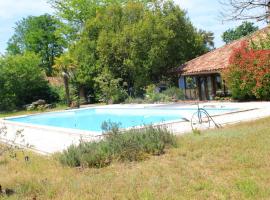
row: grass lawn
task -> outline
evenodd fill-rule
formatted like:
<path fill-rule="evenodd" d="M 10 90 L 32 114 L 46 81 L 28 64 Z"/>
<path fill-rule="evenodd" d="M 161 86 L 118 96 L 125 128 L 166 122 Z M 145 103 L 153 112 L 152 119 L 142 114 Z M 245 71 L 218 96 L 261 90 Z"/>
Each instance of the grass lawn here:
<path fill-rule="evenodd" d="M 162 156 L 152 157 L 144 162 L 134 163 L 115 163 L 108 167 L 100 169 L 74 169 L 61 166 L 58 161 L 50 157 L 46 157 L 30 154 L 30 162 L 26 163 L 22 156 L 16 159 L 2 158 L 0 165 L 0 183 L 2 187 L 14 189 L 16 193 L 8 198 L 11 199 L 53 199 L 102 199 L 106 200 L 111 199 L 132 199 L 136 200 L 141 199 L 168 199 L 166 200 L 176 199 L 270 199 L 270 118 L 257 121 L 230 126 L 220 130 L 212 130 L 202 133 L 202 135 L 187 135 L 178 138 L 179 142 L 178 148 L 168 150 L 166 154 Z M 2 196 L 3 200 L 8 197 Z"/>
<path fill-rule="evenodd" d="M 68 108 L 66 105 L 65 105 L 60 104 L 55 107 L 57 108 L 42 110 L 44 111 L 38 110 L 29 111 L 25 110 L 17 111 L 4 112 L 0 112 L 0 118 L 9 117 L 23 115 L 35 114 L 43 112 L 50 112 L 55 111 L 64 110 Z"/>
<path fill-rule="evenodd" d="M 28 111 L 26 110 L 16 111 L 4 112 L 0 112 L 0 118 L 9 117 L 18 116 L 23 115 L 36 114 L 44 112 L 49 112 L 65 110 L 69 108 L 67 105 L 61 104 L 57 104 L 55 108 L 51 109 L 41 110 L 43 111 L 39 110 Z M 96 103 L 98 104 L 94 104 L 88 105 L 92 107 L 95 106 L 106 105 L 102 103 Z"/>

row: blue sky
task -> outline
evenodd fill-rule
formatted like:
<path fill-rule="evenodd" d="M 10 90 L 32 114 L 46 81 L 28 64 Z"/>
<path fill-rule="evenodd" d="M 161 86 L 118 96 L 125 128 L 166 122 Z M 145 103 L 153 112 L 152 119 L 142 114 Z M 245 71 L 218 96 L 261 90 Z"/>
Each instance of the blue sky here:
<path fill-rule="evenodd" d="M 217 48 L 223 45 L 221 37 L 222 33 L 229 28 L 232 28 L 240 24 L 240 22 L 229 22 L 223 23 L 219 13 L 222 8 L 218 0 L 173 0 L 188 12 L 188 15 L 195 27 L 209 31 L 215 32 L 215 44 Z M 15 23 L 19 20 L 30 15 L 40 15 L 46 13 L 53 13 L 53 10 L 47 2 L 47 0 L 0 0 L 0 53 L 4 53 L 6 48 L 7 41 L 12 35 L 14 31 Z M 260 23 L 259 26 L 262 27 L 266 25 Z"/>

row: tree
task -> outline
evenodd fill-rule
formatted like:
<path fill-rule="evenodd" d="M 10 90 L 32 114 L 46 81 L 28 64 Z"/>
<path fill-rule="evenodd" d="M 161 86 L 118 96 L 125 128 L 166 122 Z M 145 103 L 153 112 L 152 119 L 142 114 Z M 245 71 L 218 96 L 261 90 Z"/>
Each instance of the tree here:
<path fill-rule="evenodd" d="M 65 20 L 74 31 L 71 35 L 75 35 L 69 47 L 70 55 L 75 59 L 77 64 L 74 77 L 71 82 L 84 93 L 88 95 L 95 96 L 97 100 L 102 94 L 101 82 L 95 77 L 101 77 L 109 74 L 112 80 L 119 80 L 118 86 L 123 89 L 127 90 L 131 88 L 135 95 L 140 95 L 144 92 L 144 88 L 151 83 L 158 83 L 163 80 L 171 82 L 177 79 L 177 75 L 173 76 L 170 72 L 181 64 L 208 51 L 211 44 L 212 35 L 210 33 L 200 34 L 194 27 L 186 16 L 185 12 L 172 2 L 168 1 L 136 0 L 137 1 L 121 0 L 114 1 L 110 0 L 50 0 L 52 6 L 56 8 L 58 16 Z"/>
<path fill-rule="evenodd" d="M 122 101 L 127 97 L 127 93 L 121 88 L 120 83 L 122 81 L 121 78 L 114 78 L 111 73 L 107 68 L 104 68 L 102 72 L 95 80 L 100 88 L 101 91 L 100 96 L 100 100 L 108 104 L 109 103 L 118 103 Z"/>
<path fill-rule="evenodd" d="M 65 29 L 68 36 L 71 40 L 76 40 L 77 36 L 81 32 L 85 25 L 87 20 L 94 18 L 107 7 L 110 5 L 119 4 L 125 4 L 130 1 L 128 0 L 49 0 L 49 1 L 53 8 L 55 8 L 56 12 L 57 15 L 66 22 L 68 26 Z M 138 2 L 147 3 L 153 1 L 151 0 L 136 0 L 133 2 Z"/>
<path fill-rule="evenodd" d="M 247 22 L 243 22 L 242 24 L 234 29 L 230 29 L 224 32 L 222 36 L 223 41 L 227 44 L 235 40 L 239 39 L 252 33 L 258 30 L 258 27 L 253 24 L 255 23 Z"/>
<path fill-rule="evenodd" d="M 63 19 L 64 19 L 71 23 L 71 24 L 79 26 L 81 28 L 88 19 L 95 17 L 98 12 L 104 8 L 105 8 L 110 5 L 115 4 L 125 4 L 130 0 L 90 0 L 92 1 L 86 0 L 49 0 L 49 1 L 53 8 L 55 8 L 57 12 L 57 15 Z M 133 2 L 140 2 L 147 3 L 153 1 L 151 0 L 137 0 Z"/>
<path fill-rule="evenodd" d="M 48 81 L 45 80 L 45 74 L 43 70 L 38 66 L 40 62 L 40 57 L 32 53 L 27 53 L 20 55 L 9 55 L 5 56 L 0 59 L 0 100 L 0 110 L 11 110 L 15 108 L 20 108 L 23 106 L 39 99 L 45 99 L 48 103 L 56 101 L 58 97 L 55 93 L 52 92 L 49 86 Z"/>
<path fill-rule="evenodd" d="M 215 46 L 214 41 L 214 33 L 209 31 L 201 30 L 201 28 L 198 32 L 202 37 L 205 45 L 210 49 L 214 49 Z"/>
<path fill-rule="evenodd" d="M 141 94 L 146 86 L 152 83 L 158 83 L 163 80 L 173 81 L 175 77 L 170 73 L 174 68 L 191 59 L 208 51 L 203 38 L 192 25 L 185 15 L 185 12 L 172 2 L 169 1 L 157 2 L 150 7 L 140 2 L 130 2 L 126 4 L 116 4 L 110 5 L 103 9 L 96 17 L 88 19 L 78 41 L 73 46 L 71 50 L 76 57 L 79 67 L 81 77 L 80 79 L 82 84 L 89 83 L 93 84 L 93 78 L 99 76 L 102 72 L 104 68 L 107 68 L 115 79 L 121 78 L 122 82 L 120 85 L 127 85 L 127 88 L 133 88 L 136 95 Z M 95 94 L 100 91 L 99 87 L 96 87 Z"/>
<path fill-rule="evenodd" d="M 71 104 L 70 92 L 69 87 L 69 80 L 72 75 L 72 74 L 75 69 L 76 62 L 75 61 L 70 55 L 69 53 L 65 53 L 60 56 L 61 57 L 56 58 L 55 63 L 55 64 L 53 67 L 53 68 L 57 74 L 62 76 L 64 84 L 66 97 L 66 102 L 69 107 Z"/>
<path fill-rule="evenodd" d="M 61 55 L 63 51 L 67 44 L 64 37 L 60 32 L 61 25 L 60 21 L 53 16 L 47 14 L 36 17 L 32 16 L 25 18 L 20 21 L 16 23 L 15 32 L 8 42 L 7 53 L 11 55 L 22 54 L 26 52 L 33 52 L 40 55 L 41 59 L 40 65 L 46 72 L 46 74 L 50 76 L 52 73 L 52 67 L 54 64 L 55 58 Z"/>
<path fill-rule="evenodd" d="M 222 0 L 220 1 L 223 6 L 224 6 L 224 10 L 221 14 L 225 20 L 249 20 L 264 21 L 264 20 L 268 21 L 270 16 L 269 7 L 270 9 L 270 1 L 268 0 Z"/>

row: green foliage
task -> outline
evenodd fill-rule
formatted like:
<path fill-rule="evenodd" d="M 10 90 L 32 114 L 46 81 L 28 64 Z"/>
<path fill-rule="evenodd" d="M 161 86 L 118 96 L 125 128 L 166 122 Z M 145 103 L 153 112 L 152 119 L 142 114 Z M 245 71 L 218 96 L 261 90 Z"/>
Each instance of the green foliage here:
<path fill-rule="evenodd" d="M 150 97 L 152 98 L 146 98 L 148 103 L 153 103 L 166 102 L 170 102 L 172 99 L 166 95 L 162 93 L 155 93 Z"/>
<path fill-rule="evenodd" d="M 224 32 L 222 36 L 223 41 L 227 44 L 235 40 L 239 39 L 252 33 L 258 30 L 258 27 L 253 24 L 255 23 L 247 22 L 243 22 L 242 24 L 234 29 L 230 29 Z"/>
<path fill-rule="evenodd" d="M 232 94 L 232 96 L 234 99 L 243 100 L 255 99 L 255 97 L 253 94 L 252 90 L 254 87 L 256 83 L 255 84 L 255 80 L 253 81 L 246 82 L 242 80 L 242 75 L 244 74 L 240 71 L 235 70 L 234 72 L 230 72 L 230 74 L 226 77 L 228 77 L 227 80 L 231 80 L 228 85 Z"/>
<path fill-rule="evenodd" d="M 147 103 L 165 102 L 169 102 L 170 100 L 170 98 L 166 95 L 162 93 L 159 93 L 158 88 L 157 89 L 156 85 L 152 84 L 148 86 L 147 86 L 146 90 L 145 99 Z"/>
<path fill-rule="evenodd" d="M 120 161 L 138 161 L 142 160 L 146 158 L 150 155 L 160 155 L 165 153 L 165 148 L 172 147 L 176 147 L 176 137 L 169 132 L 165 129 L 151 127 L 147 127 L 140 130 L 136 129 L 123 132 L 119 131 L 118 125 L 110 122 L 104 122 L 103 127 L 106 135 L 104 139 L 98 142 L 82 142 L 77 146 L 72 146 L 62 153 L 60 157 L 61 164 L 67 165 L 73 167 L 79 166 L 96 167 L 98 168 L 108 166 L 113 160 Z"/>
<path fill-rule="evenodd" d="M 122 102 L 126 99 L 127 95 L 127 94 L 120 86 L 120 84 L 121 78 L 114 78 L 111 73 L 107 68 L 104 68 L 103 72 L 94 80 L 97 82 L 101 92 L 100 95 L 100 101 L 102 101 L 108 104 L 109 103 L 117 103 Z"/>
<path fill-rule="evenodd" d="M 49 86 L 48 81 L 45 80 L 45 74 L 39 66 L 40 58 L 36 55 L 32 53 L 25 53 L 27 54 L 13 56 L 9 55 L 4 57 L 0 59 L 0 100 L 0 110 L 11 110 L 17 107 L 21 107 L 26 104 L 32 103 L 34 101 L 40 99 L 45 99 L 48 103 L 56 101 L 58 99 L 58 95 L 52 91 L 52 90 Z"/>
<path fill-rule="evenodd" d="M 146 89 L 146 98 L 150 98 L 150 99 L 157 93 L 158 93 L 156 86 L 157 85 L 151 84 L 147 86 Z"/>
<path fill-rule="evenodd" d="M 192 89 L 196 88 L 196 83 L 194 79 L 190 77 L 187 77 L 186 80 L 187 84 L 187 88 Z"/>
<path fill-rule="evenodd" d="M 51 86 L 51 90 L 56 94 L 58 95 L 58 102 L 61 103 L 65 103 L 66 99 L 65 89 L 64 86 L 60 85 L 61 86 Z"/>
<path fill-rule="evenodd" d="M 253 180 L 247 179 L 242 179 L 244 180 L 240 180 L 236 182 L 236 186 L 238 190 L 242 192 L 245 196 L 247 198 L 255 198 L 258 194 L 260 191 L 260 189 L 257 183 Z"/>
<path fill-rule="evenodd" d="M 16 152 L 20 150 L 24 151 L 23 150 L 19 144 L 17 143 L 25 145 L 26 147 L 30 148 L 31 146 L 25 142 L 25 138 L 23 132 L 23 130 L 17 130 L 13 136 L 11 137 L 13 138 L 9 138 L 9 142 L 3 145 L 2 143 L 0 146 L 0 162 L 3 162 L 2 158 L 6 155 L 4 154 L 9 154 L 10 157 L 15 158 L 16 158 Z M 0 141 L 4 141 L 7 139 L 8 131 L 7 127 L 0 127 Z"/>
<path fill-rule="evenodd" d="M 257 37 L 256 40 L 251 40 L 251 44 L 250 45 L 252 49 L 259 50 L 269 50 L 270 48 L 270 34 L 268 33 L 266 33 L 266 37 Z"/>
<path fill-rule="evenodd" d="M 136 98 L 128 97 L 125 101 L 126 104 L 141 104 L 145 103 L 145 100 L 142 98 Z"/>
<path fill-rule="evenodd" d="M 201 130 L 197 129 L 193 129 L 192 132 L 194 135 L 201 135 L 202 134 Z"/>
<path fill-rule="evenodd" d="M 181 88 L 173 87 L 171 87 L 162 92 L 164 94 L 172 99 L 177 100 L 183 100 L 184 98 L 184 94 L 183 90 L 179 89 Z"/>
<path fill-rule="evenodd" d="M 135 96 L 140 96 L 143 92 L 145 87 L 152 83 L 158 83 L 164 79 L 171 82 L 175 81 L 178 77 L 173 77 L 169 72 L 176 67 L 190 59 L 202 54 L 208 50 L 203 38 L 197 31 L 186 16 L 184 11 L 170 1 L 155 2 L 150 7 L 143 3 L 130 1 L 126 3 L 121 4 L 117 3 L 112 4 L 108 3 L 106 6 L 98 10 L 94 16 L 88 17 L 85 22 L 79 38 L 70 48 L 70 52 L 78 62 L 76 70 L 76 76 L 79 84 L 83 86 L 92 88 L 98 96 L 103 95 L 100 85 L 100 81 L 96 81 L 96 77 L 101 77 L 105 67 L 116 81 L 120 79 L 122 83 L 126 83 L 125 90 L 132 88 Z"/>
<path fill-rule="evenodd" d="M 148 86 L 147 85 L 145 98 L 146 102 L 150 103 L 161 102 L 167 102 L 180 100 L 184 98 L 184 94 L 182 90 L 176 87 L 171 87 L 162 92 L 159 92 L 157 86 L 153 84 L 152 84 Z"/>
<path fill-rule="evenodd" d="M 93 1 L 83 0 L 50 0 L 52 6 L 57 9 L 57 15 L 62 19 L 62 23 L 55 17 L 47 14 L 36 17 L 31 16 L 23 19 L 16 24 L 15 33 L 9 41 L 7 51 L 9 55 L 22 55 L 27 52 L 34 52 L 41 57 L 39 64 L 49 76 L 54 72 L 63 76 L 67 104 L 71 106 L 71 100 L 69 89 L 70 82 L 77 90 L 76 95 L 80 92 L 93 97 L 94 101 L 101 100 L 107 103 L 111 102 L 118 103 L 124 101 L 127 97 L 127 90 L 134 96 L 142 96 L 147 85 L 152 83 L 156 84 L 162 81 L 173 83 L 177 80 L 177 75 L 173 76 L 170 72 L 183 63 L 208 51 L 213 41 L 213 37 L 211 33 L 196 29 L 187 17 L 185 11 L 171 1 L 164 0 L 160 1 L 144 0 L 129 1 L 125 0 L 97 0 Z M 172 98 L 163 94 L 154 94 L 153 101 L 168 101 Z M 14 93 L 6 93 L 5 105 L 11 105 L 16 98 Z M 64 49 L 68 47 L 68 52 L 63 54 Z"/>
<path fill-rule="evenodd" d="M 207 31 L 203 30 L 200 29 L 198 32 L 201 36 L 203 39 L 204 44 L 210 49 L 208 50 L 214 49 L 215 46 L 214 41 L 214 33 L 212 32 Z"/>
<path fill-rule="evenodd" d="M 52 75 L 52 67 L 54 64 L 54 59 L 62 54 L 63 51 L 66 46 L 66 41 L 64 37 L 60 31 L 61 29 L 61 25 L 60 21 L 53 16 L 46 14 L 37 17 L 31 16 L 27 17 L 16 23 L 15 32 L 13 36 L 9 39 L 7 50 L 8 54 L 14 55 L 18 54 L 22 54 L 28 51 L 33 52 L 40 55 L 41 59 L 39 65 L 45 70 L 48 75 Z"/>
<path fill-rule="evenodd" d="M 74 74 L 75 68 L 77 64 L 74 58 L 68 53 L 65 53 L 55 59 L 55 63 L 53 66 L 54 73 L 63 78 L 63 80 L 65 91 L 65 97 L 67 105 L 70 106 L 72 102 L 70 95 L 70 89 L 69 87 L 70 77 L 75 75 Z"/>
<path fill-rule="evenodd" d="M 86 0 L 48 0 L 51 4 L 57 11 L 58 16 L 67 21 L 75 27 L 78 28 L 87 21 L 87 20 L 96 16 L 98 12 L 108 5 L 120 3 L 121 4 L 128 2 L 128 0 L 96 0 L 92 1 Z M 151 2 L 151 0 L 136 0 L 136 2 L 140 2 L 145 3 Z"/>

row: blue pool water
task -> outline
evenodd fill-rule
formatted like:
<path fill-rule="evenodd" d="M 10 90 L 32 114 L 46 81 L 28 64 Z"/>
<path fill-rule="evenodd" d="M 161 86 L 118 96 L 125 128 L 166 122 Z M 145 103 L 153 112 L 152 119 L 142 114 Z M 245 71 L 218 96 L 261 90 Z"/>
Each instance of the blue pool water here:
<path fill-rule="evenodd" d="M 192 113 L 196 112 L 196 109 L 186 108 L 91 108 L 87 109 L 83 109 L 68 111 L 49 113 L 35 115 L 25 116 L 27 117 L 12 118 L 7 120 L 17 122 L 38 125 L 42 125 L 63 128 L 79 129 L 80 130 L 95 131 L 102 132 L 101 126 L 103 122 L 108 121 L 119 123 L 121 128 L 125 128 L 143 125 L 158 123 L 168 121 L 180 120 L 184 117 L 186 112 Z M 224 108 L 220 109 L 212 108 L 207 109 L 210 115 L 219 114 L 236 110 L 234 109 Z"/>

